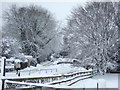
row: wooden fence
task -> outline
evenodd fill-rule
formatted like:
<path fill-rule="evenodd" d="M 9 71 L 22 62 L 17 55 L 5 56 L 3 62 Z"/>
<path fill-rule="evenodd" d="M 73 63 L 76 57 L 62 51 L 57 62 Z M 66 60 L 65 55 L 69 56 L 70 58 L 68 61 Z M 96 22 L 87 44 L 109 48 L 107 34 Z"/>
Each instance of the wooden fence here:
<path fill-rule="evenodd" d="M 30 75 L 35 72 L 38 72 L 40 75 L 42 72 L 47 73 L 52 72 L 50 73 L 55 72 L 57 72 L 57 69 L 33 69 L 31 70 L 26 70 L 22 71 L 24 70 L 19 70 L 19 72 L 20 74 L 24 72 L 28 72 L 29 74 Z"/>
<path fill-rule="evenodd" d="M 5 63 L 6 59 L 4 57 L 2 61 L 3 65 L 2 63 L 2 74 L 3 74 L 1 79 L 2 81 L 2 90 L 4 90 L 4 88 L 8 89 L 8 90 L 12 89 L 12 90 L 17 88 L 17 87 L 21 89 L 27 88 L 26 87 L 27 85 L 29 89 L 32 88 L 37 88 L 37 87 L 41 88 L 45 88 L 45 87 L 49 88 L 48 90 L 50 90 L 50 88 L 55 88 L 57 88 L 53 86 L 56 84 L 66 83 L 67 81 L 67 85 L 70 86 L 79 81 L 87 78 L 93 77 L 96 73 L 96 71 L 89 71 L 91 70 L 77 72 L 66 74 L 61 75 L 60 73 L 60 75 L 56 75 L 42 76 L 38 76 L 32 77 L 34 76 L 30 77 L 32 76 L 26 77 L 12 77 L 14 78 L 10 77 L 5 77 Z M 52 69 L 44 69 L 47 73 L 47 71 L 51 71 L 52 73 Z M 40 90 L 39 88 L 38 90 Z"/>
<path fill-rule="evenodd" d="M 45 87 L 49 86 L 53 87 L 53 85 L 57 84 L 66 83 L 67 81 L 67 85 L 70 86 L 79 81 L 87 78 L 93 77 L 95 75 L 96 71 L 85 71 L 83 72 L 76 72 L 68 74 L 58 75 L 54 75 L 39 77 L 40 76 L 34 77 L 24 77 L 8 78 L 2 78 L 2 80 L 6 81 L 6 88 L 9 89 L 17 87 L 30 86 L 29 88 L 37 87 L 41 88 L 40 87 L 44 88 L 42 87 L 47 86 Z M 28 84 L 31 83 L 30 85 Z"/>

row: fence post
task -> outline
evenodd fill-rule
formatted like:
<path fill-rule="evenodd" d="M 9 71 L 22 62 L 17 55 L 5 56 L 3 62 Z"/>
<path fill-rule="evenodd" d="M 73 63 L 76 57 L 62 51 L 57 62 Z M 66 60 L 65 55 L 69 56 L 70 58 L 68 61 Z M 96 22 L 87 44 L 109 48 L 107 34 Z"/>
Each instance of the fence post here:
<path fill-rule="evenodd" d="M 31 71 L 30 69 L 29 72 L 29 76 L 31 72 Z"/>
<path fill-rule="evenodd" d="M 1 72 L 2 76 L 5 76 L 5 69 L 6 57 L 2 57 L 1 66 Z M 4 90 L 5 80 L 2 80 L 2 90 Z"/>
<path fill-rule="evenodd" d="M 41 70 L 39 68 L 38 71 L 39 69 L 39 74 L 41 74 Z"/>

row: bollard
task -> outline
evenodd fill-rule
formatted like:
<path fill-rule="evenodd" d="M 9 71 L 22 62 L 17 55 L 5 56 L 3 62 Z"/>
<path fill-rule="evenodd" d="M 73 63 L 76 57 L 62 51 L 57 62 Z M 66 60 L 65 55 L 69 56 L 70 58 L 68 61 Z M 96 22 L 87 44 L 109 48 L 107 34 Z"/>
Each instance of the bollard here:
<path fill-rule="evenodd" d="M 19 78 L 20 76 L 20 71 L 18 74 Z"/>
<path fill-rule="evenodd" d="M 39 70 L 39 74 L 41 74 L 41 70 Z"/>
<path fill-rule="evenodd" d="M 30 76 L 30 72 L 31 72 L 29 69 L 29 74 Z"/>
<path fill-rule="evenodd" d="M 97 90 L 100 88 L 106 88 L 106 81 L 103 79 L 98 79 L 97 86 Z"/>
<path fill-rule="evenodd" d="M 99 85 L 97 81 L 97 90 L 99 90 Z"/>
<path fill-rule="evenodd" d="M 85 90 L 85 88 L 82 89 Z"/>

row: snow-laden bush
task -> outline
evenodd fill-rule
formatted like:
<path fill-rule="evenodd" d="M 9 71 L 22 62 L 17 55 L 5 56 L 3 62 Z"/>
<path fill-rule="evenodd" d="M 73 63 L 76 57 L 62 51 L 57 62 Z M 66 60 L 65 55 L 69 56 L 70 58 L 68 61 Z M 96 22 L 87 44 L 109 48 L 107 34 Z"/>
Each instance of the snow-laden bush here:
<path fill-rule="evenodd" d="M 20 52 L 21 47 L 19 43 L 15 38 L 9 37 L 3 37 L 0 41 L 2 44 L 1 46 L 2 50 L 2 55 L 8 58 L 9 58 L 16 55 L 16 54 Z"/>
<path fill-rule="evenodd" d="M 117 62 L 107 62 L 106 69 L 107 67 L 107 72 L 114 71 L 118 70 L 117 69 L 117 66 L 119 66 L 115 63 Z"/>
<path fill-rule="evenodd" d="M 39 63 L 43 61 L 46 61 L 49 55 L 54 52 L 58 51 L 59 48 L 56 48 L 57 45 L 55 44 L 58 38 L 56 38 L 57 36 L 57 22 L 51 12 L 41 7 L 39 7 L 35 5 L 23 6 L 19 7 L 16 5 L 12 5 L 4 14 L 4 18 L 5 24 L 4 22 L 6 30 L 5 33 L 7 31 L 13 36 L 19 40 L 22 48 L 21 52 L 27 55 L 31 55 L 35 58 L 37 58 L 37 60 Z M 14 34 L 16 35 L 13 35 Z"/>

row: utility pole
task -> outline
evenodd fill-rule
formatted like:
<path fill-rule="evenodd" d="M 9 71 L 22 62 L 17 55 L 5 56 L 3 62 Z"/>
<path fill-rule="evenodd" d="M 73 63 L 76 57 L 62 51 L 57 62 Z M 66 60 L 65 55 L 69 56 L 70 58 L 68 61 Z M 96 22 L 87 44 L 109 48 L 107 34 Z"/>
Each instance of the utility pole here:
<path fill-rule="evenodd" d="M 3 78 L 5 75 L 5 69 L 6 57 L 2 57 L 1 64 L 1 74 Z M 4 90 L 5 80 L 2 80 L 2 90 Z"/>

